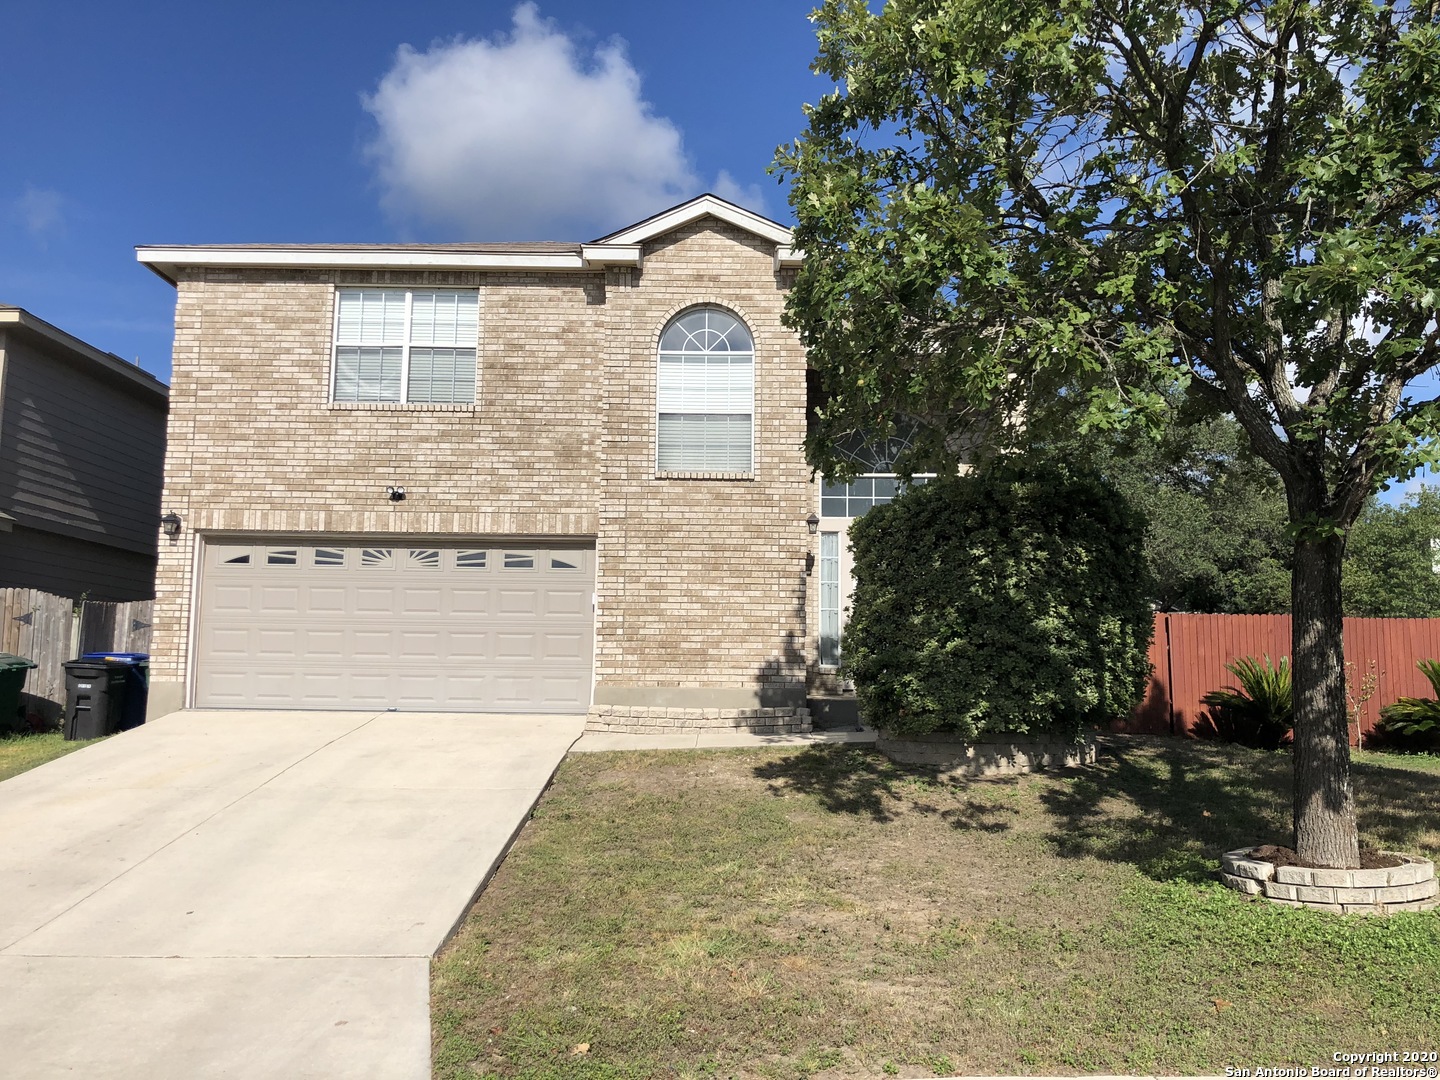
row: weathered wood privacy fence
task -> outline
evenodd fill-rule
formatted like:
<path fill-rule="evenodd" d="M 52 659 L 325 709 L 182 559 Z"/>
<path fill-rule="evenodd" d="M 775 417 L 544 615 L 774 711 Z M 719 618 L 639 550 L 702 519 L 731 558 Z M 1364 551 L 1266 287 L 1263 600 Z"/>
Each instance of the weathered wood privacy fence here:
<path fill-rule="evenodd" d="M 1269 615 L 1157 614 L 1150 654 L 1153 671 L 1147 694 L 1140 707 L 1118 729 L 1126 731 L 1187 735 L 1205 710 L 1200 699 L 1208 692 L 1238 682 L 1225 665 L 1240 657 L 1292 658 L 1290 616 Z M 1416 667 L 1416 660 L 1440 657 L 1440 619 L 1346 618 L 1344 624 L 1347 691 L 1352 710 L 1351 743 L 1373 730 L 1381 708 L 1404 696 L 1433 697 L 1432 687 Z"/>
<path fill-rule="evenodd" d="M 0 651 L 29 658 L 40 666 L 29 672 L 21 701 L 28 715 L 44 723 L 54 723 L 63 709 L 65 698 L 64 662 L 87 652 L 150 652 L 153 600 L 112 603 L 72 599 L 30 589 L 0 589 Z"/>

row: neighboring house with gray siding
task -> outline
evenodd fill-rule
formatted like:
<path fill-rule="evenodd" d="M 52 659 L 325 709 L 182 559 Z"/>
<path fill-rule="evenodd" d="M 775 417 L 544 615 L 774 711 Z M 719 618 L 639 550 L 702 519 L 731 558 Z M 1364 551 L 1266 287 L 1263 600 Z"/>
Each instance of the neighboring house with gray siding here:
<path fill-rule="evenodd" d="M 0 588 L 33 588 L 62 596 L 103 601 L 141 600 L 153 598 L 168 397 L 166 385 L 136 366 L 92 346 L 18 307 L 0 305 Z"/>
<path fill-rule="evenodd" d="M 820 655 L 820 627 L 837 641 L 844 592 L 836 544 L 861 498 L 826 506 L 804 456 L 808 393 L 804 350 L 781 316 L 799 261 L 785 226 L 705 195 L 592 242 L 419 245 L 233 245 L 140 247 L 137 258 L 178 289 L 164 511 L 184 524 L 161 544 L 151 678 L 152 715 L 182 706 L 588 713 L 592 728 L 619 730 L 713 727 L 774 731 L 808 729 L 807 688 L 835 658 Z"/>

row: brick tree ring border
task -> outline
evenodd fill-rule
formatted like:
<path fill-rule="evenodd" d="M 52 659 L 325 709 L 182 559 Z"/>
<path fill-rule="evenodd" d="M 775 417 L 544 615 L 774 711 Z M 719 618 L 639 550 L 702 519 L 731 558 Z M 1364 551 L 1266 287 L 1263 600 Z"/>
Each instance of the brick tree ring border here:
<path fill-rule="evenodd" d="M 1253 847 L 1226 852 L 1221 859 L 1220 879 L 1226 886 L 1251 895 L 1262 896 L 1277 904 L 1347 914 L 1383 914 L 1426 910 L 1440 905 L 1440 887 L 1432 860 L 1396 852 L 1379 852 L 1401 860 L 1401 865 L 1389 868 L 1344 870 L 1283 866 L 1252 857 Z"/>

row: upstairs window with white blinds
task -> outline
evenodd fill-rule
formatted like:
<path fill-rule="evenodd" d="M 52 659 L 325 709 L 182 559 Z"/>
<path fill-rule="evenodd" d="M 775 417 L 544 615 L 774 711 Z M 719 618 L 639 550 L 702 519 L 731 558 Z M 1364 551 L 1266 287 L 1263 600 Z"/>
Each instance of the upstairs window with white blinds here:
<path fill-rule="evenodd" d="M 751 474 L 753 470 L 754 355 L 752 338 L 743 323 L 717 307 L 699 307 L 683 313 L 666 328 L 660 340 L 657 403 L 657 469 L 662 472 Z"/>
<path fill-rule="evenodd" d="M 475 399 L 476 347 L 478 336 L 478 293 L 458 291 L 421 291 L 397 289 L 342 289 L 337 291 L 334 363 L 333 401 L 346 402 L 473 403 Z"/>

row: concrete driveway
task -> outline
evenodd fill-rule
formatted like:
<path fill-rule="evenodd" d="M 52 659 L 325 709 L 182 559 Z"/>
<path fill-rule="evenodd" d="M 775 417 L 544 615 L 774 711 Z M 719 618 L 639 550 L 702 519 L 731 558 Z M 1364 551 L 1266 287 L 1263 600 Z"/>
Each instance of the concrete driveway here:
<path fill-rule="evenodd" d="M 165 717 L 0 784 L 0 1071 L 12 1076 L 425 1078 L 430 1076 L 429 963 L 499 860 L 583 725 L 583 717 L 377 713 L 186 712 Z"/>

